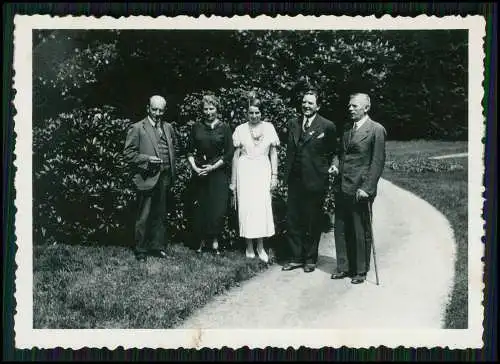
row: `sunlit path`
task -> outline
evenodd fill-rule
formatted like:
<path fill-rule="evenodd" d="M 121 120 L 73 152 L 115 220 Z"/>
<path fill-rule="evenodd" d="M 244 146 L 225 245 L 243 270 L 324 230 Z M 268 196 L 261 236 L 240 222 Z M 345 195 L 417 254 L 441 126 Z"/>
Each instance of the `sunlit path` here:
<path fill-rule="evenodd" d="M 445 217 L 426 202 L 385 180 L 379 182 L 379 195 L 374 204 L 374 233 L 376 243 L 380 285 L 376 286 L 373 265 L 365 283 L 360 285 L 352 285 L 349 279 L 331 281 L 330 276 L 335 267 L 335 255 L 333 233 L 324 234 L 320 244 L 320 258 L 315 272 L 307 274 L 300 269 L 283 273 L 279 265 L 272 266 L 268 271 L 215 299 L 185 321 L 179 328 L 354 328 L 441 328 L 447 299 L 453 284 L 455 246 L 452 231 Z"/>

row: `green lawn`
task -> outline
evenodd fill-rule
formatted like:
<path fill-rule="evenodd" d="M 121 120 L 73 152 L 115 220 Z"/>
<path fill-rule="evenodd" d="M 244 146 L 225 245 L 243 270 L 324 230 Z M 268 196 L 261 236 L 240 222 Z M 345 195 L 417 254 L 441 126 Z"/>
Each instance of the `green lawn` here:
<path fill-rule="evenodd" d="M 403 142 L 387 142 L 387 162 L 383 177 L 423 198 L 443 213 L 450 222 L 453 229 L 457 246 L 457 255 L 455 265 L 455 280 L 450 302 L 446 310 L 445 323 L 445 328 L 456 329 L 467 328 L 468 322 L 468 206 L 467 158 L 459 158 L 445 159 L 429 163 L 425 160 L 428 156 L 460 153 L 467 152 L 467 142 L 461 142 L 419 141 Z M 392 170 L 391 165 L 396 168 Z M 423 166 L 419 170 L 418 166 Z"/>
<path fill-rule="evenodd" d="M 450 142 L 446 141 L 412 140 L 414 141 L 388 141 L 386 146 L 387 150 L 387 160 L 397 159 L 422 158 L 426 158 L 430 156 L 435 156 L 444 155 L 467 152 L 468 150 L 468 146 L 467 142 L 461 141 Z M 466 157 L 462 160 L 466 161 Z"/>
<path fill-rule="evenodd" d="M 91 328 L 169 328 L 180 322 L 196 309 L 204 305 L 212 297 L 265 269 L 266 265 L 257 259 L 249 260 L 241 252 L 229 251 L 217 256 L 205 252 L 201 255 L 181 245 L 173 245 L 167 248 L 168 259 L 149 258 L 146 263 L 138 263 L 130 250 L 123 247 L 109 246 L 94 246 L 90 247 L 59 244 L 34 246 L 34 328 L 70 328 L 74 329 Z"/>

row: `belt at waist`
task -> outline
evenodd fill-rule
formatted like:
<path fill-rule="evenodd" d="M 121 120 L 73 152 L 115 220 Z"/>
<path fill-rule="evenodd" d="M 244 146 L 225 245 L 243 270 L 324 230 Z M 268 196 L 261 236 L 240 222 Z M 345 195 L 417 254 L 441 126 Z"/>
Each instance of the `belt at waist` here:
<path fill-rule="evenodd" d="M 266 155 L 261 155 L 263 154 L 256 155 L 242 154 L 241 153 L 240 158 L 244 158 L 252 160 L 263 159 L 269 160 L 269 157 Z"/>

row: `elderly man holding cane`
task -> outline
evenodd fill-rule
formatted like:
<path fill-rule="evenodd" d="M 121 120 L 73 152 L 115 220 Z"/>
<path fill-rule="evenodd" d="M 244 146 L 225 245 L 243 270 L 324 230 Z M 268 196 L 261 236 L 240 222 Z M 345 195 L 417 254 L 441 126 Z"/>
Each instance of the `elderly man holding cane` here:
<path fill-rule="evenodd" d="M 335 219 L 334 228 L 337 263 L 337 271 L 332 274 L 331 279 L 339 279 L 350 277 L 352 284 L 364 283 L 370 267 L 370 254 L 373 247 L 372 216 L 372 205 L 377 193 L 377 185 L 383 171 L 385 160 L 385 148 L 386 130 L 382 125 L 372 120 L 368 114 L 371 105 L 369 95 L 361 93 L 350 96 L 349 111 L 353 123 L 344 132 L 340 148 L 339 159 L 339 176 L 336 183 L 337 189 L 335 204 Z"/>

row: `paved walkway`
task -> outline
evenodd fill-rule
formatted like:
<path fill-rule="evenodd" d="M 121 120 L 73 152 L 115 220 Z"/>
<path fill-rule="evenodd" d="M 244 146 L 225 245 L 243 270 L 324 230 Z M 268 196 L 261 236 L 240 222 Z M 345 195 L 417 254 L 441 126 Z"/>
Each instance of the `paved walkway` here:
<path fill-rule="evenodd" d="M 331 280 L 330 276 L 336 265 L 333 233 L 323 234 L 319 249 L 320 255 L 316 272 L 306 274 L 300 269 L 283 273 L 280 265 L 274 265 L 267 271 L 214 299 L 190 317 L 178 329 L 217 329 L 238 328 L 242 329 L 327 328 L 331 329 L 348 328 L 441 328 L 444 310 L 453 283 L 455 246 L 452 231 L 445 217 L 426 202 L 385 180 L 379 182 L 379 195 L 374 204 L 374 230 L 380 285 L 376 286 L 373 266 L 364 284 L 352 285 L 349 280 Z"/>
<path fill-rule="evenodd" d="M 458 153 L 445 155 L 439 156 L 429 157 L 429 159 L 447 159 L 454 158 L 467 157 L 468 155 L 468 153 L 466 152 L 464 153 Z"/>

